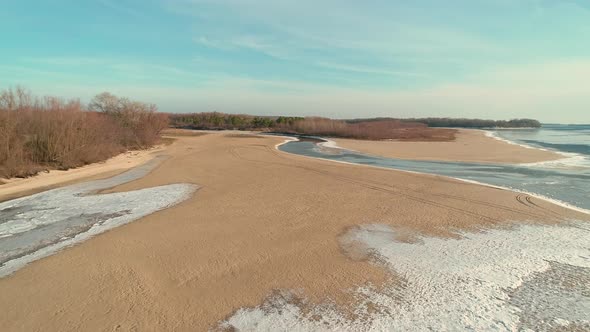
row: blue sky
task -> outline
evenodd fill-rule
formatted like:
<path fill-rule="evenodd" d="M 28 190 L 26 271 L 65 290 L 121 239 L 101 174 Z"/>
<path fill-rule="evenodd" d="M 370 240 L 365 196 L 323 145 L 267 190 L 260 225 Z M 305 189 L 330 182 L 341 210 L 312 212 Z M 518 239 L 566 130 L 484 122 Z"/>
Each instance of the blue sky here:
<path fill-rule="evenodd" d="M 354 1 L 152 0 L 98 0 L 94 1 L 56 0 L 4 0 L 0 9 L 0 88 L 22 85 L 38 93 L 81 98 L 84 102 L 104 90 L 157 104 L 162 111 L 177 112 L 212 111 L 266 114 L 322 115 L 341 118 L 380 116 L 405 117 L 436 116 L 501 118 L 532 117 L 547 122 L 590 123 L 590 0 L 424 0 L 408 1 L 378 0 Z"/>

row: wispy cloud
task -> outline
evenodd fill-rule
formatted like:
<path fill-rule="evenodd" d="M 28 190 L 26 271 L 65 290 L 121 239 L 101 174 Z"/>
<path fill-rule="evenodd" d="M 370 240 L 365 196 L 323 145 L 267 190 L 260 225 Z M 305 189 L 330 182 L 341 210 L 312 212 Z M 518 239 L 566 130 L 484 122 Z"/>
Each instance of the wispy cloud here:
<path fill-rule="evenodd" d="M 262 113 L 322 114 L 336 116 L 390 115 L 394 116 L 443 115 L 506 117 L 526 115 L 548 120 L 559 107 L 559 117 L 587 118 L 589 76 L 590 44 L 584 42 L 590 34 L 590 7 L 585 0 L 462 0 L 442 2 L 435 0 L 396 1 L 378 0 L 365 1 L 315 0 L 284 1 L 266 0 L 164 0 L 149 1 L 129 0 L 101 0 L 90 5 L 71 6 L 66 14 L 50 3 L 39 3 L 44 10 L 32 12 L 18 2 L 10 2 L 2 7 L 2 17 L 31 17 L 25 23 L 15 19 L 0 20 L 1 30 L 17 32 L 5 39 L 0 57 L 0 84 L 8 81 L 55 90 L 76 87 L 89 89 L 110 87 L 150 100 L 157 99 L 174 110 L 195 110 L 195 105 L 207 109 Z"/>
<path fill-rule="evenodd" d="M 129 79 L 146 80 L 165 79 L 169 81 L 177 79 L 187 79 L 202 80 L 210 76 L 205 73 L 201 73 L 189 67 L 183 68 L 168 64 L 155 63 L 143 61 L 137 61 L 129 58 L 95 57 L 77 57 L 63 56 L 59 57 L 24 57 L 19 60 L 21 64 L 19 67 L 30 72 L 49 73 L 58 73 L 71 72 L 71 68 L 76 68 L 77 76 L 84 76 L 89 71 L 110 72 L 113 81 L 123 77 Z M 45 70 L 47 67 L 54 68 L 50 71 Z"/>
<path fill-rule="evenodd" d="M 418 77 L 424 82 L 436 71 L 449 70 L 444 66 L 453 65 L 452 75 L 461 75 L 460 67 L 467 71 L 480 57 L 479 62 L 505 56 L 510 52 L 504 46 L 477 34 L 442 25 L 425 25 L 411 16 L 405 17 L 395 12 L 399 9 L 409 11 L 406 5 L 381 4 L 377 6 L 368 6 L 359 3 L 323 2 L 304 0 L 296 2 L 211 0 L 194 0 L 186 3 L 181 11 L 175 3 L 175 10 L 186 15 L 194 14 L 198 26 L 206 27 L 207 33 L 193 38 L 199 46 L 227 52 L 226 60 L 230 67 L 246 51 L 299 66 L 312 76 L 329 75 L 324 71 L 341 72 L 341 82 L 368 82 L 374 77 L 376 82 L 386 77 L 412 78 L 414 85 Z"/>
<path fill-rule="evenodd" d="M 357 73 L 373 74 L 382 75 L 392 76 L 421 77 L 428 77 L 431 75 L 424 73 L 405 71 L 388 70 L 376 67 L 368 67 L 348 65 L 344 65 L 336 63 L 322 62 L 317 62 L 316 65 L 320 67 L 352 72 Z"/>
<path fill-rule="evenodd" d="M 382 90 L 332 87 L 310 83 L 236 78 L 221 75 L 204 86 L 171 87 L 166 85 L 143 85 L 101 84 L 73 85 L 56 84 L 42 92 L 63 95 L 64 91 L 87 99 L 105 89 L 117 94 L 157 103 L 162 110 L 179 112 L 216 111 L 261 114 L 281 114 L 320 115 L 344 118 L 351 117 L 389 116 L 394 117 L 441 116 L 473 117 L 503 119 L 517 116 L 538 118 L 544 121 L 580 123 L 590 122 L 587 108 L 589 104 L 590 60 L 564 60 L 556 62 L 531 64 L 525 67 L 517 66 L 498 67 L 492 70 L 474 75 L 469 82 L 450 82 L 427 88 L 406 90 Z M 543 68 L 549 69 L 544 73 Z"/>
<path fill-rule="evenodd" d="M 320 115 L 344 118 L 351 117 L 389 116 L 394 117 L 439 116 L 474 117 L 502 119 L 518 116 L 538 118 L 545 121 L 581 123 L 590 121 L 587 108 L 590 103 L 588 87 L 590 83 L 590 60 L 564 60 L 559 62 L 531 64 L 525 67 L 515 66 L 501 67 L 475 75 L 467 82 L 455 81 L 421 89 L 395 90 L 345 88 L 307 83 L 236 78 L 229 76 L 221 76 L 202 87 L 134 86 L 118 86 L 114 91 L 172 107 L 177 111 L 215 111 L 263 114 L 284 114 Z M 542 68 L 550 68 L 545 73 Z"/>

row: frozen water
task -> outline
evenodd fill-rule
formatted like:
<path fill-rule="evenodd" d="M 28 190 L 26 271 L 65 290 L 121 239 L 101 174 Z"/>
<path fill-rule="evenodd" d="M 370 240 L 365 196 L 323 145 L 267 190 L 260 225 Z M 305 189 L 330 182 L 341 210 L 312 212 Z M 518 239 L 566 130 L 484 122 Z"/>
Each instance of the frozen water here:
<path fill-rule="evenodd" d="M 158 159 L 150 162 L 114 177 L 107 179 L 82 183 L 43 192 L 29 196 L 0 203 L 0 277 L 11 273 L 29 262 L 51 254 L 62 248 L 84 240 L 92 236 L 176 204 L 188 198 L 198 187 L 192 184 L 173 184 L 120 193 L 97 194 L 98 191 L 113 187 L 142 177 L 148 173 L 158 164 Z"/>

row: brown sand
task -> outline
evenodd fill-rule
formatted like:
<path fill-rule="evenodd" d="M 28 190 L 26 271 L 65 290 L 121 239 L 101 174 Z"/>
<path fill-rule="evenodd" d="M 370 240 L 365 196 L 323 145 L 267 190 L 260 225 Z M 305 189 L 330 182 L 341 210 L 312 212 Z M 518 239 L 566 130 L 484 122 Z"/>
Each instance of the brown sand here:
<path fill-rule="evenodd" d="M 341 147 L 378 156 L 402 159 L 419 160 L 432 160 L 501 163 L 528 163 L 561 159 L 563 156 L 552 152 L 527 148 L 505 142 L 486 136 L 484 131 L 478 130 L 460 129 L 457 134 L 456 140 L 448 142 L 418 142 L 396 141 L 374 141 L 343 139 L 332 139 Z"/>
<path fill-rule="evenodd" d="M 587 216 L 532 198 L 533 205 L 516 193 L 455 181 L 447 178 L 335 163 L 282 153 L 273 148 L 282 138 L 229 135 L 216 133 L 203 136 L 180 138 L 164 152 L 171 157 L 145 178 L 117 187 L 111 191 L 122 191 L 180 182 L 192 182 L 202 186 L 194 197 L 176 206 L 115 229 L 54 255 L 31 264 L 0 281 L 0 325 L 4 331 L 109 331 L 114 330 L 203 331 L 213 326 L 239 308 L 259 305 L 277 289 L 297 289 L 314 302 L 330 298 L 340 301 L 348 299 L 344 291 L 369 282 L 378 285 L 391 277 L 385 270 L 366 261 L 349 259 L 340 249 L 337 238 L 350 227 L 365 223 L 381 223 L 403 228 L 408 233 L 452 237 L 453 231 L 503 225 L 508 221 L 557 222 L 564 216 L 588 220 Z"/>

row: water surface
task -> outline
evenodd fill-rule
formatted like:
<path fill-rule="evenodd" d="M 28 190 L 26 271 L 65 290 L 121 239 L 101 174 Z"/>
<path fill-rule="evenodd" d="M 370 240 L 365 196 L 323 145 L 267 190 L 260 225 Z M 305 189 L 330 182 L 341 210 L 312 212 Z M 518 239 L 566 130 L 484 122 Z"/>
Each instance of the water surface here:
<path fill-rule="evenodd" d="M 565 158 L 557 161 L 528 164 L 499 164 L 462 162 L 418 161 L 379 157 L 343 149 L 335 149 L 322 146 L 321 140 L 312 141 L 308 140 L 289 142 L 278 147 L 281 151 L 307 156 L 337 161 L 439 175 L 479 182 L 534 194 L 565 203 L 583 209 L 590 210 L 590 154 L 586 154 L 590 145 L 590 126 L 570 126 L 553 125 L 539 129 L 524 129 L 496 131 L 492 133 L 503 139 L 510 139 L 513 144 L 527 144 L 563 153 Z"/>

